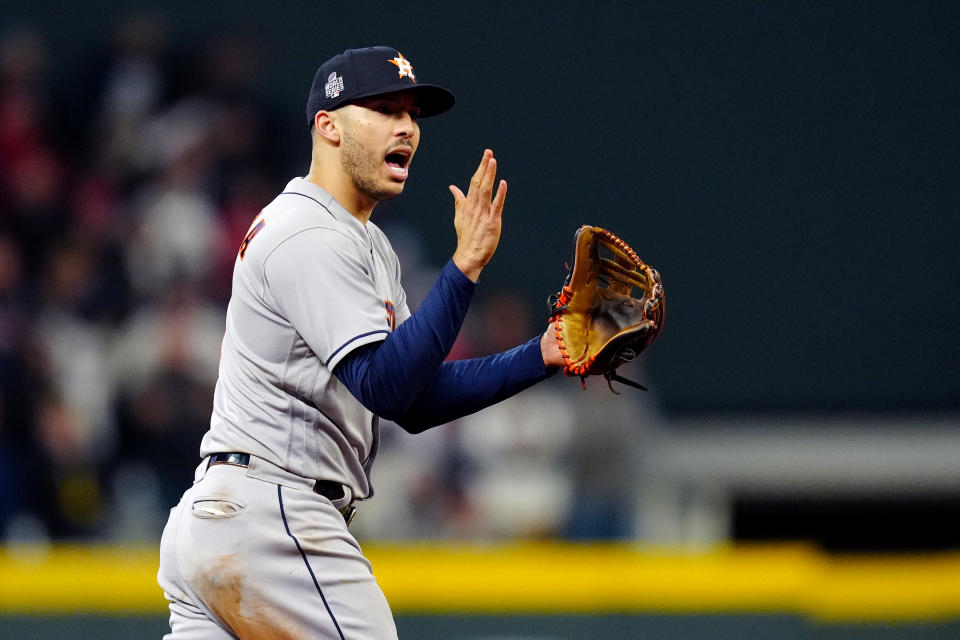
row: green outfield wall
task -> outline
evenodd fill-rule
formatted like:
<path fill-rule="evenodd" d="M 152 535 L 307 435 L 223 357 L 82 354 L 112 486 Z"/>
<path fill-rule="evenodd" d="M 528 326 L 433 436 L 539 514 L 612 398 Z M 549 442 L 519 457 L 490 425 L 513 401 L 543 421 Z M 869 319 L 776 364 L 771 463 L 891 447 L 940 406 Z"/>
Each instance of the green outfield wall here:
<path fill-rule="evenodd" d="M 673 615 L 639 614 L 562 616 L 558 615 L 518 615 L 500 616 L 492 615 L 435 615 L 431 616 L 397 615 L 399 638 L 423 640 L 613 640 L 629 639 L 664 640 L 954 640 L 960 636 L 960 622 L 892 624 L 845 624 L 817 623 L 794 616 L 756 615 L 707 615 L 699 614 Z M 160 638 L 169 630 L 164 616 L 132 616 L 75 615 L 71 616 L 0 616 L 0 637 L 12 640 L 60 640 L 67 638 L 125 639 Z"/>

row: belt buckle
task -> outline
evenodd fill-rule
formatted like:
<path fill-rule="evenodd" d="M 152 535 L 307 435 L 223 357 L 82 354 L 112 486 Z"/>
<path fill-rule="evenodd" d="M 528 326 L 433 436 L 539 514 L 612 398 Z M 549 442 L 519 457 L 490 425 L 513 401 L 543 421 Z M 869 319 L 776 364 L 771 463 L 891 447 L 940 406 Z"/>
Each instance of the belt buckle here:
<path fill-rule="evenodd" d="M 244 453 L 230 452 L 228 453 L 219 453 L 211 455 L 207 463 L 207 467 L 224 464 L 241 467 L 248 467 L 250 462 L 250 455 Z"/>
<path fill-rule="evenodd" d="M 354 518 L 357 510 L 356 506 L 352 505 L 348 505 L 338 510 L 341 514 L 345 521 L 346 526 L 350 527 L 349 526 Z"/>

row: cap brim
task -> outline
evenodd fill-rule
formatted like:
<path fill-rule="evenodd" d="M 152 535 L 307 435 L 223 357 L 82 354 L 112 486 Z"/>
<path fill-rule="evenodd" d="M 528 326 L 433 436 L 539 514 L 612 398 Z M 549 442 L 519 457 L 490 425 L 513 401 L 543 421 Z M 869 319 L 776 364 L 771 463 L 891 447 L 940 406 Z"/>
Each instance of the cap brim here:
<path fill-rule="evenodd" d="M 455 97 L 453 93 L 442 87 L 435 85 L 424 84 L 426 85 L 417 85 L 406 90 L 415 94 L 421 109 L 419 117 L 428 117 L 438 115 L 451 109 L 455 103 Z"/>

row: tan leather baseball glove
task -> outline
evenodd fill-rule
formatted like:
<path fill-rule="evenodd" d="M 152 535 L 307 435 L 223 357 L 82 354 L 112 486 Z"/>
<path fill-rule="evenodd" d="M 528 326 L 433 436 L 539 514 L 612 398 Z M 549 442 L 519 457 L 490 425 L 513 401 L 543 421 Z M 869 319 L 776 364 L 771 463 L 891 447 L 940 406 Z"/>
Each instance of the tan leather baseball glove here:
<path fill-rule="evenodd" d="M 576 232 L 574 263 L 560 292 L 549 297 L 551 315 L 559 348 L 566 364 L 562 367 L 567 376 L 580 376 L 585 388 L 588 375 L 603 375 L 614 392 L 612 380 L 645 390 L 643 386 L 617 375 L 617 367 L 635 359 L 658 335 L 664 322 L 665 300 L 660 274 L 641 260 L 623 240 L 603 228 L 585 225 Z M 633 296 L 635 288 L 640 294 Z"/>

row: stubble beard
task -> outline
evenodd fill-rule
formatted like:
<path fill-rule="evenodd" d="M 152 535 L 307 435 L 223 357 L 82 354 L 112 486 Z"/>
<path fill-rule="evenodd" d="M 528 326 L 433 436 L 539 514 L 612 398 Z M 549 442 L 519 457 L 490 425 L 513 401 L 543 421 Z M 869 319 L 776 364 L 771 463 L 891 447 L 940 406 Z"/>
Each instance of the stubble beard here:
<path fill-rule="evenodd" d="M 350 131 L 345 129 L 342 133 L 340 155 L 342 166 L 359 191 L 376 201 L 384 201 L 389 200 L 397 196 L 399 192 L 390 190 L 377 180 L 376 176 L 382 167 L 383 158 L 366 148 L 354 137 Z"/>

